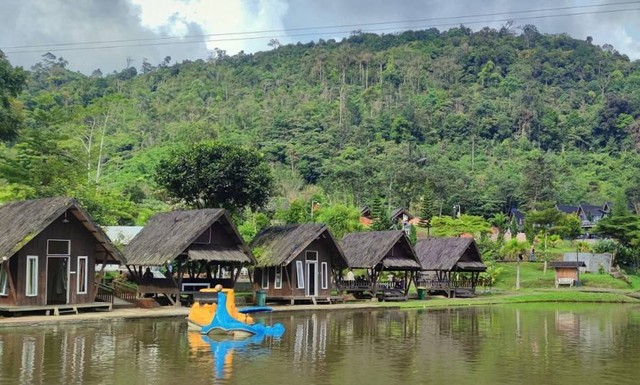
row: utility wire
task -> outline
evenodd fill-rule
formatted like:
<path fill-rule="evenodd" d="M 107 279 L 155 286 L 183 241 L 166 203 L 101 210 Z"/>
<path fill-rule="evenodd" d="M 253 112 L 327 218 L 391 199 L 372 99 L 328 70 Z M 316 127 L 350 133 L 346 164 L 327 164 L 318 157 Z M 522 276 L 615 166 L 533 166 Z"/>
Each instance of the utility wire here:
<path fill-rule="evenodd" d="M 490 17 L 508 15 L 513 15 L 534 13 L 566 10 L 590 8 L 620 5 L 640 4 L 639 0 L 634 1 L 626 1 L 598 4 L 549 8 L 544 8 L 528 10 L 469 15 L 408 20 L 364 23 L 325 26 L 307 27 L 253 31 L 235 32 L 194 35 L 188 35 L 181 37 L 174 36 L 168 37 L 145 38 L 97 41 L 92 41 L 69 43 L 46 44 L 38 45 L 26 45 L 5 47 L 5 49 L 17 49 L 68 46 L 73 45 L 102 44 L 120 43 L 146 41 L 215 37 L 254 34 L 293 32 L 298 31 L 343 28 L 363 27 L 381 25 L 414 23 L 460 19 L 478 17 Z"/>
<path fill-rule="evenodd" d="M 482 24 L 520 20 L 533 20 L 537 19 L 612 13 L 635 11 L 640 11 L 640 8 L 627 8 L 607 10 L 538 15 L 515 18 L 514 17 L 486 20 L 466 20 L 449 23 L 422 25 L 406 25 L 428 21 L 447 20 L 489 16 L 510 15 L 521 13 L 548 12 L 548 11 L 586 8 L 603 6 L 607 5 L 638 4 L 640 1 L 629 1 L 625 2 L 585 6 L 562 7 L 524 11 L 465 16 L 435 18 L 388 22 L 367 23 L 336 26 L 296 28 L 283 30 L 271 30 L 247 32 L 241 32 L 201 35 L 190 35 L 182 38 L 174 37 L 166 37 L 143 39 L 136 39 L 57 44 L 7 47 L 8 51 L 4 51 L 5 54 L 37 53 L 42 51 L 41 49 L 33 50 L 19 50 L 11 51 L 11 49 L 26 48 L 50 48 L 54 51 L 75 51 L 135 47 L 189 44 L 266 39 L 272 39 L 311 36 L 350 34 L 353 30 L 337 30 L 325 32 L 311 32 L 283 35 L 249 36 L 225 38 L 152 42 L 144 43 L 144 41 L 151 41 L 177 39 L 190 39 L 217 36 L 230 36 L 244 34 L 256 34 L 260 33 L 298 31 L 315 29 L 344 28 L 351 27 L 393 24 L 406 24 L 402 26 L 369 29 L 358 31 L 365 33 L 381 32 L 403 28 L 426 28 L 475 24 Z M 98 44 L 98 46 L 80 47 L 52 48 L 60 46 L 83 45 Z M 138 44 L 127 44 L 101 45 L 122 42 L 142 42 Z"/>

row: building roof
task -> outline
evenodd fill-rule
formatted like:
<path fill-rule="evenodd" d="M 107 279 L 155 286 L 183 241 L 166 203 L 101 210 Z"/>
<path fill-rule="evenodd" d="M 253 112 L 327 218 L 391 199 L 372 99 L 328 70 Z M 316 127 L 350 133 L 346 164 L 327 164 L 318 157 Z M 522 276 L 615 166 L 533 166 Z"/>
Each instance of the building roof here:
<path fill-rule="evenodd" d="M 591 216 L 601 215 L 604 213 L 603 206 L 598 206 L 587 204 L 580 204 L 579 208 L 586 214 L 584 215 L 593 215 Z"/>
<path fill-rule="evenodd" d="M 409 220 L 414 218 L 414 217 L 407 209 L 403 208 L 396 208 L 396 209 L 392 211 L 390 215 L 390 219 L 391 221 L 395 221 L 399 219 L 402 219 L 402 215 L 406 215 Z"/>
<path fill-rule="evenodd" d="M 0 253 L 0 257 L 10 258 L 24 246 L 57 219 L 68 212 L 81 222 L 84 226 L 106 250 L 106 256 L 101 260 L 97 258 L 98 263 L 125 263 L 124 257 L 114 246 L 109 238 L 81 207 L 75 199 L 66 197 L 57 197 L 11 202 L 0 207 Z"/>
<path fill-rule="evenodd" d="M 257 265 L 261 267 L 272 266 L 284 266 L 290 263 L 306 248 L 314 241 L 319 238 L 326 239 L 328 246 L 333 252 L 334 264 L 340 267 L 347 267 L 347 262 L 342 250 L 326 225 L 318 223 L 307 223 L 303 224 L 294 224 L 265 228 L 258 233 L 250 245 L 253 250 L 259 249 L 256 252 Z"/>
<path fill-rule="evenodd" d="M 558 210 L 564 213 L 570 214 L 574 214 L 578 212 L 579 208 L 579 206 L 570 205 L 564 204 L 560 204 L 556 205 L 556 207 Z"/>
<path fill-rule="evenodd" d="M 431 237 L 426 239 L 420 240 L 415 244 L 415 249 L 424 270 L 437 271 L 485 271 L 486 267 L 482 261 L 479 250 L 473 238 L 447 238 Z"/>
<path fill-rule="evenodd" d="M 157 214 L 151 218 L 147 225 L 129 242 L 124 251 L 128 264 L 152 266 L 165 264 L 186 252 L 191 259 L 197 258 L 210 261 L 227 262 L 255 263 L 255 259 L 240 235 L 227 212 L 222 209 L 202 209 L 198 210 L 176 211 L 165 213 Z M 227 247 L 212 245 L 204 253 L 202 245 L 192 245 L 206 230 L 212 226 L 215 222 L 219 222 L 227 233 L 232 245 Z"/>
<path fill-rule="evenodd" d="M 390 231 L 382 231 L 351 233 L 345 235 L 340 244 L 347 260 L 349 268 L 366 268 L 371 269 L 381 264 L 385 270 L 421 270 L 420 263 L 404 231 L 396 230 Z M 398 257 L 392 255 L 393 248 L 398 242 L 407 253 L 409 257 Z"/>
<path fill-rule="evenodd" d="M 559 268 L 573 268 L 586 267 L 586 265 L 584 261 L 553 261 L 548 263 L 550 267 Z"/>

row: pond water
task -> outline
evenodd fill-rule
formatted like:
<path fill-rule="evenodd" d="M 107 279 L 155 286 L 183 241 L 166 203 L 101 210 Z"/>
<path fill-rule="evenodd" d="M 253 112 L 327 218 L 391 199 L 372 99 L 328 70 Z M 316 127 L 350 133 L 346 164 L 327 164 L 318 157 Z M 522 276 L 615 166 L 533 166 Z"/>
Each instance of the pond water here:
<path fill-rule="evenodd" d="M 180 384 L 189 385 L 212 384 L 475 384 L 640 384 L 640 307 L 623 305 L 558 305 L 536 304 L 432 310 L 368 310 L 304 313 L 275 313 L 265 318 L 265 323 L 282 322 L 287 330 L 281 339 L 246 340 L 210 339 L 188 331 L 184 319 L 118 321 L 74 326 L 47 326 L 31 328 L 0 329 L 0 384 L 89 384 Z"/>

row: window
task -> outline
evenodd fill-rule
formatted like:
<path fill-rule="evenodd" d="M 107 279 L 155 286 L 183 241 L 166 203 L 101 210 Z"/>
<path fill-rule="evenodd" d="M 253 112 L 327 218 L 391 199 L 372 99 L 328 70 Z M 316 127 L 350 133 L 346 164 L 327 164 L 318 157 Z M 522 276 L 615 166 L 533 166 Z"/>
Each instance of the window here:
<path fill-rule="evenodd" d="M 38 256 L 27 256 L 26 279 L 26 296 L 37 296 L 38 290 Z"/>
<path fill-rule="evenodd" d="M 262 289 L 268 289 L 269 287 L 269 268 L 264 268 L 262 271 Z"/>
<path fill-rule="evenodd" d="M 318 258 L 318 252 L 316 251 L 306 251 L 305 255 L 307 261 L 312 260 L 317 260 Z"/>
<path fill-rule="evenodd" d="M 328 289 L 328 266 L 327 262 L 322 262 L 321 265 L 321 283 L 322 289 Z"/>
<path fill-rule="evenodd" d="M 282 266 L 277 266 L 275 269 L 274 288 L 277 289 L 281 289 L 282 287 Z"/>
<path fill-rule="evenodd" d="M 297 281 L 297 288 L 302 289 L 304 288 L 304 281 L 303 262 L 301 261 L 296 261 L 296 267 L 297 273 L 296 271 Z"/>
<path fill-rule="evenodd" d="M 78 257 L 77 276 L 77 294 L 87 294 L 88 277 L 87 268 L 88 264 L 87 262 L 88 258 L 85 256 Z"/>
<path fill-rule="evenodd" d="M 70 255 L 70 240 L 59 240 L 51 239 L 47 241 L 47 255 Z"/>
<path fill-rule="evenodd" d="M 0 295 L 4 296 L 8 295 L 8 273 L 6 268 L 5 267 L 5 263 L 0 262 Z"/>

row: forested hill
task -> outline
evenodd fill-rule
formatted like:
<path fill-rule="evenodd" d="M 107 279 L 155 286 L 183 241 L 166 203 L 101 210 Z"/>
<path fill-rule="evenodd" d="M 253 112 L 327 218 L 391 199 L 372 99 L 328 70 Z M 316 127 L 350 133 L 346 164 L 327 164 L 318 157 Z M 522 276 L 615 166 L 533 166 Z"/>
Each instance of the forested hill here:
<path fill-rule="evenodd" d="M 640 65 L 606 45 L 602 47 L 564 35 L 543 35 L 530 25 L 519 31 L 485 29 L 475 33 L 463 27 L 441 32 L 435 29 L 390 35 L 356 33 L 341 42 L 332 41 L 278 46 L 267 52 L 229 56 L 218 49 L 210 59 L 172 64 L 170 58 L 157 65 L 145 62 L 113 74 L 86 76 L 66 70 L 66 61 L 49 54 L 30 71 L 27 90 L 20 96 L 25 123 L 17 139 L 2 148 L 2 200 L 62 194 L 81 197 L 104 223 L 141 221 L 165 199 L 153 182 L 154 164 L 174 146 L 212 138 L 259 148 L 273 166 L 278 179 L 290 191 L 305 183 L 321 186 L 328 195 L 359 205 L 383 196 L 393 204 L 406 206 L 430 189 L 444 214 L 460 203 L 463 212 L 488 216 L 515 206 L 525 209 L 543 201 L 571 203 L 624 199 L 635 205 L 640 201 Z"/>

